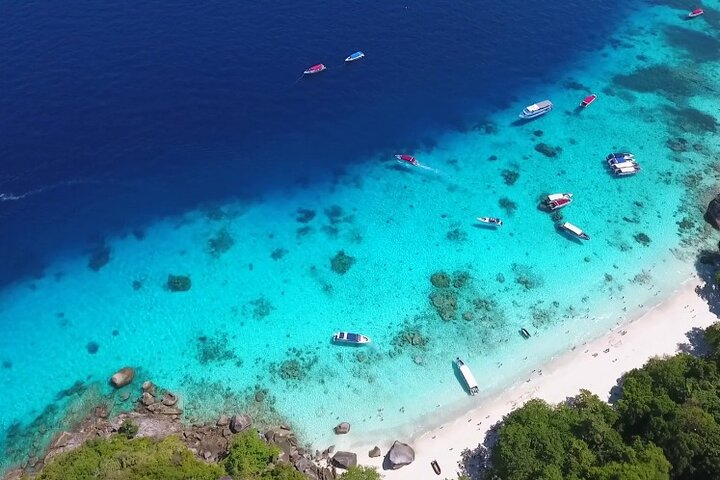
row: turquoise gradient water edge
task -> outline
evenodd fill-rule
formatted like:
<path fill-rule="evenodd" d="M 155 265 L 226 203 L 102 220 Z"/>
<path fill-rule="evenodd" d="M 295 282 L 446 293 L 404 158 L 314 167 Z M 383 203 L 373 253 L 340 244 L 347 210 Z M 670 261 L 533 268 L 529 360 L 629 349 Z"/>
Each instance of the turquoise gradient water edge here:
<path fill-rule="evenodd" d="M 0 346 L 2 405 L 0 409 L 1 468 L 20 461 L 100 399 L 119 411 L 131 403 L 106 383 L 111 373 L 128 364 L 139 371 L 133 388 L 147 378 L 182 395 L 187 420 L 212 418 L 221 412 L 248 411 L 261 421 L 287 420 L 305 441 L 321 448 L 332 442 L 332 427 L 339 421 L 350 421 L 355 435 L 389 435 L 394 430 L 417 432 L 508 387 L 547 359 L 632 318 L 661 301 L 692 273 L 694 252 L 705 244 L 709 227 L 701 221 L 704 200 L 717 182 L 719 143 L 713 119 L 719 106 L 716 11 L 708 9 L 710 20 L 684 21 L 678 9 L 656 6 L 645 8 L 614 33 L 604 50 L 571 61 L 549 84 L 531 85 L 514 107 L 455 132 L 429 132 L 437 144 L 430 150 L 413 152 L 420 162 L 438 172 L 399 165 L 388 152 L 352 168 L 336 181 L 304 190 L 278 192 L 253 202 L 234 201 L 165 219 L 132 234 L 107 239 L 111 260 L 97 272 L 89 268 L 85 252 L 71 252 L 47 269 L 45 276 L 6 287 L 0 294 L 0 315 L 9 321 Z M 536 208 L 541 194 L 572 191 L 575 201 L 562 211 L 564 220 L 580 226 L 592 240 L 578 243 L 557 231 L 551 215 Z M 469 281 L 451 290 L 459 302 L 455 319 L 443 321 L 431 305 L 431 274 L 441 271 Z M 631 150 L 643 168 L 638 176 L 612 178 L 603 159 L 608 152 Z M 479 397 L 468 398 L 453 372 L 451 361 L 460 355 L 473 370 L 482 390 Z M 556 104 L 553 112 L 531 123 L 517 124 L 517 114 L 528 104 L 548 98 Z M 362 348 L 332 346 L 330 336 L 341 329 L 370 335 L 374 343 Z M 169 274 L 190 276 L 193 285 L 188 292 L 171 292 L 165 287 Z M 330 260 L 340 252 L 354 259 L 344 275 L 333 271 Z M 498 230 L 481 227 L 474 219 L 479 216 L 501 216 L 505 224 Z M 540 142 L 559 150 L 553 159 L 535 150 Z M 581 112 L 576 106 L 592 91 L 599 99 Z M 517 333 L 522 326 L 533 334 L 527 341 Z"/>

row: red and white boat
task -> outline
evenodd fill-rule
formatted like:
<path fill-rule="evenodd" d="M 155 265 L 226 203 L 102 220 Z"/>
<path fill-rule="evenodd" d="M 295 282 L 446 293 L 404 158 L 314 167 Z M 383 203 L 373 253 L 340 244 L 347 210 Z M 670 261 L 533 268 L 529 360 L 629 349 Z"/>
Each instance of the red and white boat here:
<path fill-rule="evenodd" d="M 704 14 L 704 13 L 703 9 L 699 8 L 697 8 L 692 11 L 688 13 L 688 18 L 694 18 Z"/>
<path fill-rule="evenodd" d="M 581 105 L 583 108 L 587 107 L 591 104 L 597 99 L 597 95 L 595 94 L 591 94 L 583 99 L 581 103 Z"/>
<path fill-rule="evenodd" d="M 396 154 L 395 157 L 398 161 L 405 162 L 414 166 L 418 166 L 419 164 L 415 157 L 405 154 Z"/>
<path fill-rule="evenodd" d="M 316 64 L 306 69 L 302 74 L 306 75 L 316 74 L 326 70 L 326 66 L 323 64 Z"/>
<path fill-rule="evenodd" d="M 572 193 L 559 193 L 557 194 L 552 194 L 547 196 L 543 204 L 551 211 L 557 210 L 564 207 L 568 205 L 572 202 Z"/>

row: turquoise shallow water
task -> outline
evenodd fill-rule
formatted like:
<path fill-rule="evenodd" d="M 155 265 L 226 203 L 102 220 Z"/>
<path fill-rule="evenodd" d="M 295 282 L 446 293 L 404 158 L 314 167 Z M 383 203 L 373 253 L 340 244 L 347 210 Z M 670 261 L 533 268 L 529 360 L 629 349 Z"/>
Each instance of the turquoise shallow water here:
<path fill-rule="evenodd" d="M 705 34 L 710 21 L 682 22 L 678 9 L 651 7 L 616 31 L 604 50 L 573 60 L 548 83 L 533 85 L 508 109 L 455 132 L 429 132 L 436 146 L 414 155 L 441 173 L 399 166 L 389 154 L 370 159 L 334 180 L 308 190 L 280 192 L 251 203 L 236 201 L 160 221 L 132 234 L 107 239 L 111 261 L 97 272 L 87 268 L 87 256 L 72 252 L 51 266 L 42 278 L 6 287 L 0 294 L 0 315 L 11 320 L 0 344 L 2 402 L 0 430 L 7 433 L 5 461 L 16 461 L 34 440 L 51 436 L 60 417 L 101 397 L 123 409 L 121 396 L 108 397 L 107 377 L 124 365 L 136 366 L 140 381 L 148 378 L 183 395 L 188 419 L 211 417 L 221 411 L 248 410 L 269 420 L 286 417 L 307 441 L 322 447 L 332 441 L 331 429 L 339 419 L 351 422 L 358 435 L 400 428 L 408 431 L 477 402 L 465 396 L 450 365 L 458 354 L 470 364 L 482 386 L 481 398 L 513 383 L 544 360 L 631 317 L 661 299 L 692 271 L 691 259 L 707 228 L 701 221 L 703 198 L 718 176 L 714 113 L 717 109 L 717 37 Z M 576 201 L 561 213 L 592 236 L 590 242 L 578 243 L 556 232 L 550 215 L 535 208 L 541 193 L 573 191 Z M 456 318 L 444 322 L 430 306 L 432 272 L 469 275 L 464 286 L 450 289 L 458 299 Z M 617 179 L 608 175 L 604 155 L 617 150 L 633 151 L 644 170 L 637 176 Z M 552 98 L 556 109 L 532 123 L 516 125 L 517 114 L 527 103 Z M 339 329 L 366 333 L 375 343 L 362 349 L 336 347 L 328 339 Z M 171 293 L 164 287 L 169 273 L 191 276 L 191 291 Z M 479 215 L 503 216 L 506 224 L 498 231 L 481 228 L 473 220 Z M 331 258 L 342 251 L 355 259 L 346 274 L 331 270 Z M 580 112 L 575 107 L 589 91 L 599 94 L 598 102 Z M 534 149 L 540 142 L 563 149 L 552 159 Z M 534 335 L 526 342 L 516 332 L 525 325 Z M 226 243 L 227 251 L 212 251 L 211 242 Z M 423 339 L 418 346 L 407 343 L 405 334 Z M 257 390 L 267 395 L 261 403 L 254 400 Z"/>

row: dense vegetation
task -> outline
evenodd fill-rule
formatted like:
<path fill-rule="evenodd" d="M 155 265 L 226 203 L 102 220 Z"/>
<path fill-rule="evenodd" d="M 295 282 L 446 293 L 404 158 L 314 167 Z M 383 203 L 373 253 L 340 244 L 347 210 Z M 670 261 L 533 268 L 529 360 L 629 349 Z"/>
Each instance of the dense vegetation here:
<path fill-rule="evenodd" d="M 552 479 L 605 480 L 720 479 L 720 327 L 717 323 L 706 330 L 704 336 L 711 352 L 702 357 L 684 353 L 664 359 L 653 359 L 642 368 L 631 371 L 623 379 L 621 398 L 612 407 L 584 390 L 568 404 L 552 406 L 534 399 L 507 416 L 498 433 L 498 441 L 490 456 L 490 467 L 486 478 L 507 480 Z"/>
<path fill-rule="evenodd" d="M 225 473 L 219 465 L 208 465 L 195 458 L 191 452 L 175 437 L 168 437 L 160 441 L 145 438 L 129 440 L 125 435 L 118 435 L 108 440 L 95 440 L 88 442 L 78 449 L 57 457 L 44 468 L 37 480 L 84 480 L 89 479 L 138 480 L 153 480 L 157 479 L 178 480 L 216 480 Z"/>
<path fill-rule="evenodd" d="M 197 459 L 177 437 L 168 437 L 160 441 L 145 438 L 139 439 L 129 439 L 126 432 L 107 440 L 92 440 L 78 449 L 59 456 L 44 468 L 37 480 L 82 480 L 89 479 L 138 480 L 216 480 L 224 475 L 229 475 L 235 480 L 306 480 L 306 477 L 287 464 L 276 464 L 279 449 L 266 443 L 254 432 L 249 431 L 236 436 L 229 450 L 228 456 L 218 465 L 205 463 Z M 359 477 L 355 480 L 372 480 L 372 477 Z"/>

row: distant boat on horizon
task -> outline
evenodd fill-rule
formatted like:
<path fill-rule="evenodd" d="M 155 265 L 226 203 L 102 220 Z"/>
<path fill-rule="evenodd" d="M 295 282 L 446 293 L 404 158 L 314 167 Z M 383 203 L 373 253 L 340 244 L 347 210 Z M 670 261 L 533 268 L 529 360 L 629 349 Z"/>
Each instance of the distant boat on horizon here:
<path fill-rule="evenodd" d="M 704 14 L 704 10 L 700 8 L 697 8 L 688 13 L 688 18 L 694 18 Z"/>
<path fill-rule="evenodd" d="M 553 103 L 549 100 L 544 100 L 528 106 L 522 111 L 522 113 L 518 116 L 522 119 L 531 119 L 536 118 L 549 112 L 553 107 Z"/>
<path fill-rule="evenodd" d="M 347 63 L 355 61 L 360 59 L 364 57 L 366 55 L 361 51 L 357 51 L 346 57 L 345 62 Z"/>
<path fill-rule="evenodd" d="M 320 63 L 312 66 L 304 70 L 303 74 L 306 75 L 316 74 L 326 70 L 326 66 L 324 64 Z"/>

